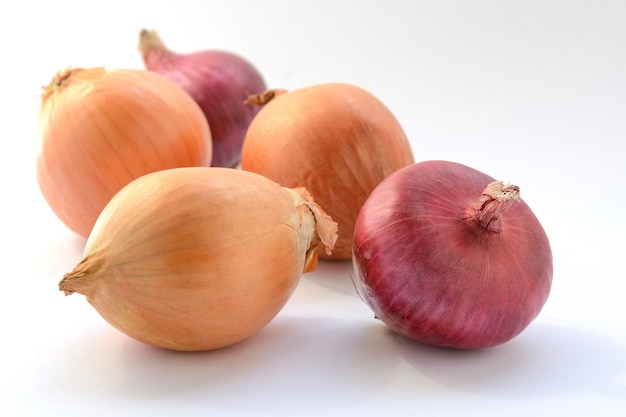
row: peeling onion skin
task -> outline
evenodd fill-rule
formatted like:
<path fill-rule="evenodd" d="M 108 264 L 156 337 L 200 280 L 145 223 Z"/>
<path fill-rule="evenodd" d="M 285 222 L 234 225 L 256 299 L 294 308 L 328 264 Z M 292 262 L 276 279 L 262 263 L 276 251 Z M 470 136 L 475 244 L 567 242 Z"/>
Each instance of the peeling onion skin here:
<path fill-rule="evenodd" d="M 227 167 L 236 167 L 240 162 L 242 145 L 248 125 L 260 109 L 258 107 L 245 105 L 244 100 L 250 95 L 266 90 L 266 84 L 259 71 L 249 62 L 240 56 L 227 51 L 215 50 L 206 50 L 185 54 L 177 53 L 168 49 L 162 41 L 157 32 L 143 29 L 140 34 L 139 49 L 146 69 L 159 73 L 182 87 L 199 105 L 203 111 L 211 129 L 213 144 L 213 153 L 212 166 Z"/>
<path fill-rule="evenodd" d="M 251 123 L 244 142 L 241 165 L 242 169 L 259 173 L 287 187 L 304 187 L 338 224 L 339 237 L 331 256 L 320 253 L 320 258 L 334 260 L 351 260 L 353 229 L 360 208 L 373 189 L 387 176 L 398 169 L 414 162 L 412 151 L 404 131 L 392 112 L 375 96 L 359 87 L 343 83 L 326 83 L 313 85 L 290 91 L 280 90 L 266 103 L 261 98 L 262 109 Z M 255 96 L 248 100 L 254 102 Z"/>
<path fill-rule="evenodd" d="M 295 289 L 302 274 L 315 269 L 318 244 L 331 251 L 337 225 L 310 199 L 305 190 L 290 190 L 256 174 L 228 168 L 197 167 L 172 169 L 149 174 L 130 183 L 119 192 L 104 209 L 87 241 L 83 258 L 73 270 L 65 275 L 58 287 L 67 295 L 77 292 L 84 295 L 88 301 L 107 322 L 130 337 L 153 346 L 180 351 L 200 351 L 222 348 L 249 338 L 267 325 L 286 303 Z"/>
<path fill-rule="evenodd" d="M 475 349 L 491 347 L 507 342 L 523 331 L 538 315 L 546 302 L 551 288 L 553 273 L 552 253 L 546 233 L 534 214 L 525 202 L 513 202 L 501 212 L 487 228 L 477 220 L 480 195 L 494 179 L 470 167 L 447 161 L 425 161 L 401 169 L 384 180 L 370 196 L 362 208 L 356 224 L 353 251 L 353 264 L 356 274 L 355 283 L 360 295 L 379 319 L 395 332 L 429 345 L 461 349 Z"/>
<path fill-rule="evenodd" d="M 211 160 L 212 145 L 209 127 L 199 107 L 180 87 L 158 74 L 135 69 L 71 68 L 57 73 L 43 91 L 38 121 L 39 146 L 35 169 L 39 187 L 45 199 L 55 214 L 67 227 L 83 237 L 88 236 L 100 212 L 115 193 L 132 180 L 150 172 L 176 167 L 209 165 Z"/>

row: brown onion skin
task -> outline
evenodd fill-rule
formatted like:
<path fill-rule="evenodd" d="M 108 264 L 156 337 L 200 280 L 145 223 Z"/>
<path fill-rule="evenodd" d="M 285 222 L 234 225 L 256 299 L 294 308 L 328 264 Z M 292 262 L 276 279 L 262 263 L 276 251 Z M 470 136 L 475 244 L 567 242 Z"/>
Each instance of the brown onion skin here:
<path fill-rule="evenodd" d="M 140 37 L 140 51 L 146 69 L 159 73 L 182 87 L 200 106 L 210 126 L 213 143 L 213 151 L 212 166 L 227 167 L 235 167 L 240 163 L 241 150 L 248 125 L 261 108 L 243 104 L 249 95 L 265 91 L 266 85 L 260 73 L 251 63 L 240 56 L 227 51 L 215 50 L 204 50 L 186 54 L 176 53 L 166 48 L 155 31 L 142 30 Z"/>
<path fill-rule="evenodd" d="M 501 214 L 501 228 L 500 232 L 488 231 L 468 219 L 466 214 L 493 178 L 465 165 L 444 161 L 424 161 L 401 169 L 384 180 L 370 196 L 360 212 L 355 228 L 353 263 L 356 274 L 355 282 L 360 295 L 372 309 L 377 317 L 395 332 L 429 345 L 462 349 L 486 348 L 507 342 L 525 329 L 539 314 L 549 295 L 553 273 L 552 253 L 546 233 L 534 214 L 525 202 L 514 203 Z"/>
<path fill-rule="evenodd" d="M 414 162 L 411 148 L 404 131 L 392 112 L 376 97 L 358 86 L 342 83 L 324 83 L 305 87 L 280 94 L 267 103 L 251 123 L 244 142 L 241 165 L 242 169 L 259 173 L 287 187 L 304 187 L 338 224 L 339 237 L 331 255 L 319 252 L 320 259 L 341 260 L 350 260 L 352 255 L 353 228 L 360 208 L 372 190 L 387 176 L 398 169 Z"/>
<path fill-rule="evenodd" d="M 209 126 L 198 105 L 180 87 L 158 74 L 144 70 L 130 69 L 72 68 L 58 73 L 43 91 L 38 121 L 40 145 L 36 159 L 36 177 L 43 196 L 58 218 L 71 230 L 84 237 L 88 236 L 100 212 L 111 198 L 124 186 L 133 180 L 148 173 L 170 168 L 209 165 L 212 157 L 212 144 Z"/>
<path fill-rule="evenodd" d="M 197 351 L 217 349 L 237 343 L 257 333 L 277 315 L 293 293 L 302 274 L 316 269 L 315 247 L 319 244 L 319 218 L 306 203 L 301 190 L 288 190 L 257 174 L 223 167 L 191 167 L 164 170 L 148 174 L 131 182 L 112 198 L 100 215 L 86 243 L 83 259 L 61 281 L 58 288 L 66 294 L 81 293 L 106 321 L 125 334 L 146 344 L 177 351 Z"/>

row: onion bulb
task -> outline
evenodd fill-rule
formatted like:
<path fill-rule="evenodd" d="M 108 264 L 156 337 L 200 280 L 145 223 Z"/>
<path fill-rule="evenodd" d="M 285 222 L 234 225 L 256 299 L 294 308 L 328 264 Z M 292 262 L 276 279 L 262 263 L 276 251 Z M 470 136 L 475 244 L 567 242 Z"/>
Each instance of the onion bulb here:
<path fill-rule="evenodd" d="M 181 86 L 201 107 L 210 126 L 213 140 L 213 166 L 234 167 L 240 163 L 242 145 L 248 125 L 259 110 L 257 107 L 245 105 L 244 100 L 250 95 L 264 91 L 266 87 L 261 74 L 251 63 L 240 56 L 230 52 L 218 50 L 205 50 L 184 54 L 174 52 L 168 49 L 156 31 L 151 31 L 143 29 L 140 34 L 139 49 L 146 69 L 159 73 Z"/>
<path fill-rule="evenodd" d="M 336 238 L 336 225 L 303 189 L 287 189 L 257 174 L 228 168 L 208 167 L 192 167 L 165 170 L 145 175 L 128 184 L 107 205 L 99 217 L 87 241 L 83 258 L 74 269 L 63 277 L 58 287 L 67 295 L 77 292 L 84 295 L 87 300 L 108 323 L 134 339 L 159 347 L 175 350 L 196 351 L 221 348 L 248 338 L 269 323 L 289 299 L 303 273 L 315 270 L 318 244 L 330 251 Z"/>
<path fill-rule="evenodd" d="M 48 204 L 63 223 L 79 235 L 88 236 L 100 212 L 113 195 L 133 179 L 153 171 L 176 167 L 209 165 L 211 158 L 211 135 L 208 124 L 197 104 L 178 86 L 160 75 L 143 70 L 128 69 L 74 68 L 57 73 L 42 94 L 38 123 L 40 146 L 36 162 L 36 171 L 39 187 Z"/>
<path fill-rule="evenodd" d="M 508 341 L 524 330 L 537 316 L 547 300 L 551 287 L 553 272 L 552 253 L 545 231 L 527 204 L 521 200 L 519 187 L 504 183 L 465 165 L 446 161 L 425 161 L 408 166 L 387 177 L 372 193 L 360 211 L 355 228 L 353 264 L 356 274 L 355 282 L 359 293 L 382 322 L 398 333 L 426 344 L 462 349 L 474 349 L 495 346 Z"/>
<path fill-rule="evenodd" d="M 315 85 L 291 91 L 266 92 L 249 98 L 249 102 L 259 102 L 263 107 L 250 125 L 244 142 L 241 165 L 242 169 L 259 173 L 287 187 L 305 187 L 318 202 L 338 224 L 338 240 L 332 255 L 320 254 L 323 259 L 347 260 L 351 259 L 353 228 L 360 208 L 376 185 L 389 174 L 413 162 L 412 152 L 404 131 L 391 111 L 376 97 L 359 87 L 341 83 L 328 83 Z"/>

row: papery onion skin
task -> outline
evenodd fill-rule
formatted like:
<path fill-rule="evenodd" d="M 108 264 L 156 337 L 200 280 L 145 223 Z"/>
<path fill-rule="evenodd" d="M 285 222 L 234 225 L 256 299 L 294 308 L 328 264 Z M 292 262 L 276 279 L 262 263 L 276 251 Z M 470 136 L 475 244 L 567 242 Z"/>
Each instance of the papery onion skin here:
<path fill-rule="evenodd" d="M 250 95 L 266 90 L 266 84 L 260 72 L 249 61 L 238 55 L 228 51 L 218 50 L 205 50 L 184 54 L 175 52 L 167 48 L 156 31 L 143 29 L 140 33 L 139 49 L 146 69 L 159 73 L 181 86 L 201 107 L 210 126 L 213 140 L 213 153 L 212 166 L 235 167 L 240 163 L 241 151 L 246 131 L 251 121 L 259 111 L 258 107 L 245 105 L 244 100 Z"/>
<path fill-rule="evenodd" d="M 538 315 L 548 298 L 553 278 L 552 254 L 548 238 L 538 219 L 524 201 L 513 202 L 486 228 L 477 219 L 480 198 L 485 188 L 495 179 L 470 167 L 450 161 L 424 161 L 404 168 L 386 178 L 369 197 L 359 214 L 355 229 L 353 264 L 356 274 L 355 282 L 360 295 L 386 325 L 398 333 L 426 344 L 461 349 L 475 349 L 495 346 L 507 342 L 525 329 Z"/>
<path fill-rule="evenodd" d="M 306 191 L 286 189 L 257 174 L 228 168 L 202 167 L 171 169 L 149 174 L 130 183 L 117 194 L 104 209 L 86 243 L 84 258 L 58 285 L 68 295 L 74 292 L 82 293 L 104 319 L 117 329 L 141 342 L 168 349 L 183 351 L 197 351 L 221 348 L 246 339 L 268 324 L 289 299 L 303 273 L 315 269 L 317 245 L 321 242 L 328 250 L 332 249 L 336 226 L 315 203 L 306 200 Z"/>
<path fill-rule="evenodd" d="M 88 236 L 100 212 L 113 195 L 132 180 L 150 172 L 175 167 L 209 165 L 211 160 L 211 135 L 208 124 L 197 104 L 178 86 L 160 75 L 143 70 L 130 69 L 74 68 L 58 72 L 43 92 L 38 122 L 40 145 L 36 162 L 36 175 L 41 192 L 51 208 L 64 224 L 79 235 Z"/>
<path fill-rule="evenodd" d="M 244 142 L 241 165 L 243 169 L 259 173 L 287 187 L 305 187 L 338 224 L 339 237 L 331 256 L 320 253 L 322 259 L 347 260 L 351 259 L 353 228 L 360 208 L 370 193 L 381 180 L 398 169 L 414 162 L 411 148 L 403 129 L 393 113 L 375 96 L 358 86 L 342 83 L 324 83 L 289 91 L 279 91 L 262 109 L 251 123 Z"/>

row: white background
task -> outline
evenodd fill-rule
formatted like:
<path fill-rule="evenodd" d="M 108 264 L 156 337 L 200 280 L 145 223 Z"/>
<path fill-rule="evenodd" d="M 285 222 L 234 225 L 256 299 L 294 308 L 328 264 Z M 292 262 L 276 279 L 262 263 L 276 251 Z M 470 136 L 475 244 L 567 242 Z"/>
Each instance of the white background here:
<path fill-rule="evenodd" d="M 0 234 L 2 242 L 0 413 L 7 416 L 353 416 L 526 416 L 531 415 L 626 416 L 626 303 L 625 299 L 626 171 L 624 144 L 626 133 L 626 1 L 539 0 L 273 1 L 149 1 L 57 2 L 8 2 L 0 14 L 0 98 L 2 203 L 0 207 Z M 36 126 L 40 90 L 58 70 L 70 66 L 142 67 L 136 44 L 140 28 L 158 29 L 168 47 L 184 53 L 214 47 L 242 54 L 261 70 L 269 86 L 292 89 L 320 82 L 351 81 L 375 94 L 396 114 L 411 140 L 416 160 L 445 159 L 460 162 L 521 187 L 523 197 L 537 215 L 552 241 L 555 271 L 552 292 L 543 312 L 522 335 L 499 347 L 475 352 L 459 352 L 426 347 L 390 334 L 352 290 L 350 263 L 322 263 L 317 271 L 304 277 L 292 299 L 268 327 L 251 339 L 225 350 L 194 354 L 164 351 L 140 344 L 111 328 L 80 295 L 65 298 L 56 284 L 80 260 L 84 241 L 60 224 L 41 196 L 33 174 L 37 145 Z"/>

